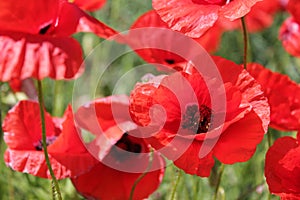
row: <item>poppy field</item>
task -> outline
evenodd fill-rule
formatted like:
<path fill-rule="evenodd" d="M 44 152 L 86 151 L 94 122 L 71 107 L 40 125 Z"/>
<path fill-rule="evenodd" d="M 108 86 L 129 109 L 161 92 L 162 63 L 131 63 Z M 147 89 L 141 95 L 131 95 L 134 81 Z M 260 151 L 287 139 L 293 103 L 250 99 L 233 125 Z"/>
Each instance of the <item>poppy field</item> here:
<path fill-rule="evenodd" d="M 182 200 L 232 200 L 276 199 L 289 200 L 300 199 L 300 0 L 130 0 L 54 0 L 40 1 L 36 0 L 16 1 L 7 0 L 0 3 L 0 120 L 0 199 L 17 200 L 21 199 L 120 200 Z"/>

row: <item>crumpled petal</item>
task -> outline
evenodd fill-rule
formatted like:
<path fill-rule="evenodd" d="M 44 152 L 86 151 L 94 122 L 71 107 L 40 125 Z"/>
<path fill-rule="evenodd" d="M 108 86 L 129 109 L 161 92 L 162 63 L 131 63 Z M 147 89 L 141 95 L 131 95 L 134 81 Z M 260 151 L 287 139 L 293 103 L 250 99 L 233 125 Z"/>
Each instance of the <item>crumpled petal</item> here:
<path fill-rule="evenodd" d="M 250 12 L 252 6 L 253 6 L 258 2 L 263 1 L 261 0 L 236 0 L 232 1 L 229 1 L 231 2 L 221 7 L 219 15 L 228 19 L 232 21 L 233 20 L 240 18 L 244 16 L 249 12 Z"/>
<path fill-rule="evenodd" d="M 283 9 L 283 4 L 282 6 L 280 0 L 264 0 L 259 2 L 258 2 L 252 7 L 250 12 L 249 12 L 245 18 L 247 29 L 250 33 L 260 31 L 271 26 L 274 20 L 275 13 Z M 233 21 L 225 20 L 219 20 L 219 21 L 226 30 L 231 30 L 239 28 L 241 29 L 241 19 L 237 19 Z"/>
<path fill-rule="evenodd" d="M 164 21 L 174 30 L 179 31 L 185 34 L 190 37 L 198 38 L 199 37 L 206 32 L 209 28 L 213 26 L 218 19 L 223 20 L 228 19 L 232 21 L 236 19 L 240 18 L 247 14 L 253 5 L 262 0 L 235 0 L 228 3 L 224 1 L 220 2 L 213 1 L 213 2 L 208 1 L 182 0 L 153 0 L 152 3 L 153 7 Z"/>
<path fill-rule="evenodd" d="M 0 57 L 0 81 L 8 81 L 14 79 L 18 79 L 22 80 L 31 77 L 42 79 L 46 77 L 50 77 L 54 79 L 66 79 L 75 78 L 81 74 L 83 69 L 82 61 L 82 51 L 79 43 L 72 38 L 66 38 L 42 36 L 37 36 L 28 34 L 11 32 L 0 32 L 0 47 L 2 50 Z"/>
<path fill-rule="evenodd" d="M 190 37 L 197 38 L 204 34 L 210 27 L 214 25 L 214 24 L 218 18 L 219 5 L 201 5 L 193 3 L 191 0 L 153 0 L 152 3 L 153 7 L 157 12 L 160 16 L 168 25 L 172 29 L 183 33 Z"/>

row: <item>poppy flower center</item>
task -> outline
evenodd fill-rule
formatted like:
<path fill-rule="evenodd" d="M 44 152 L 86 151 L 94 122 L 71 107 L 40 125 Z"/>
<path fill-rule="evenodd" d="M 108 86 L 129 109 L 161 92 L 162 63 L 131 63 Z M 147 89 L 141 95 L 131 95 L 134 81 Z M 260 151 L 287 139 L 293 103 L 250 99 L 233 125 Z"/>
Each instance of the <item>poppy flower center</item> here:
<path fill-rule="evenodd" d="M 130 156 L 132 155 L 127 152 L 137 153 L 141 153 L 142 152 L 142 148 L 141 144 L 135 142 L 131 140 L 128 134 L 129 133 L 124 133 L 124 134 L 120 140 L 112 147 L 111 152 L 112 154 L 117 160 L 122 161 L 128 158 L 128 156 Z"/>
<path fill-rule="evenodd" d="M 55 142 L 53 141 L 55 141 L 57 137 L 55 136 L 50 136 L 46 138 L 46 144 L 47 146 L 53 143 Z M 34 146 L 37 151 L 42 151 L 43 147 L 42 143 L 42 139 L 40 140 L 36 143 L 35 142 Z"/>
<path fill-rule="evenodd" d="M 39 34 L 43 35 L 47 33 L 47 32 L 51 26 L 51 24 L 49 24 L 45 26 L 39 30 Z"/>
<path fill-rule="evenodd" d="M 169 64 L 174 64 L 175 62 L 175 60 L 173 59 L 165 59 L 165 62 Z"/>
<path fill-rule="evenodd" d="M 191 1 L 197 4 L 206 5 L 218 5 L 222 6 L 229 3 L 231 1 L 229 0 L 193 0 Z"/>
<path fill-rule="evenodd" d="M 211 116 L 212 112 L 210 108 L 204 105 L 201 105 L 199 109 L 198 106 L 199 105 L 188 105 L 186 109 L 186 111 L 183 117 L 183 119 L 182 128 L 185 129 L 192 131 L 197 134 L 202 133 L 206 133 L 208 130 L 210 126 L 211 122 Z"/>

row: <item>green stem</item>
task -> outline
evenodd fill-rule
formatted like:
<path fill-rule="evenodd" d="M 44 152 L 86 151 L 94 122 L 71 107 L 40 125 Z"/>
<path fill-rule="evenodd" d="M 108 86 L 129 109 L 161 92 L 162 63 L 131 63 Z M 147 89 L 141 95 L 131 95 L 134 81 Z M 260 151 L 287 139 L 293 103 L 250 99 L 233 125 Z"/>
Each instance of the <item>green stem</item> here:
<path fill-rule="evenodd" d="M 245 16 L 241 18 L 243 32 L 244 48 L 244 55 L 243 57 L 244 69 L 248 68 L 247 67 L 247 62 L 248 46 L 248 34 L 245 20 Z"/>
<path fill-rule="evenodd" d="M 2 94 L 1 96 L 2 92 L 2 82 L 0 82 L 0 151 L 1 149 L 2 139 L 4 135 L 2 127 L 2 113 L 3 109 L 2 100 Z"/>
<path fill-rule="evenodd" d="M 151 147 L 150 152 L 149 163 L 146 169 L 135 181 L 132 187 L 130 194 L 129 200 L 132 200 L 133 198 L 134 192 L 138 183 L 144 178 L 151 168 L 152 167 L 153 159 L 153 152 L 154 152 L 152 148 Z"/>
<path fill-rule="evenodd" d="M 268 147 L 269 149 L 272 145 L 272 136 L 270 131 L 267 132 L 267 137 Z M 271 200 L 272 193 L 271 195 L 270 191 L 268 195 L 268 200 Z"/>
<path fill-rule="evenodd" d="M 214 197 L 214 198 L 212 199 L 217 200 L 218 193 L 221 181 L 225 166 L 224 164 L 221 164 L 218 177 L 217 180 L 217 182 L 215 190 Z"/>
<path fill-rule="evenodd" d="M 270 132 L 267 133 L 268 147 L 270 148 L 272 145 L 272 137 Z"/>
<path fill-rule="evenodd" d="M 178 172 L 177 178 L 176 178 L 174 186 L 172 191 L 170 200 L 174 200 L 175 198 L 176 190 L 180 180 L 182 173 L 182 172 L 180 169 Z"/>
<path fill-rule="evenodd" d="M 42 84 L 40 80 L 37 81 L 38 85 L 38 98 L 39 102 L 40 112 L 42 127 L 42 144 L 46 162 L 48 168 L 53 182 L 52 184 L 54 185 L 56 192 L 56 194 L 55 195 L 55 191 L 52 191 L 53 197 L 56 195 L 57 195 L 58 199 L 61 200 L 62 200 L 61 194 L 58 182 L 53 171 L 48 154 L 46 139 L 46 131 L 45 120 L 44 105 L 42 89 Z"/>

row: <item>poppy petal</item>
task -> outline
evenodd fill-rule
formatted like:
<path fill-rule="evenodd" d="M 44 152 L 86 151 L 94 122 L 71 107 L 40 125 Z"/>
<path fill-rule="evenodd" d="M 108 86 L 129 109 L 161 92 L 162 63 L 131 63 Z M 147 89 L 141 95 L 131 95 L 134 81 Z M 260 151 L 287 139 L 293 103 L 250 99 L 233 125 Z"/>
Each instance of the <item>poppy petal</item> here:
<path fill-rule="evenodd" d="M 77 5 L 80 8 L 84 10 L 91 11 L 95 11 L 101 8 L 106 2 L 106 0 L 74 0 L 73 3 Z"/>
<path fill-rule="evenodd" d="M 71 38 L 61 38 L 59 37 L 55 38 L 44 36 L 40 36 L 11 32 L 2 32 L 0 35 L 0 47 L 2 50 L 0 57 L 0 81 L 8 81 L 16 78 L 22 80 L 31 77 L 42 79 L 46 77 L 50 77 L 54 79 L 66 79 L 75 78 L 80 75 L 83 69 L 82 62 L 82 53 L 81 48 L 78 42 Z"/>
<path fill-rule="evenodd" d="M 39 142 L 42 137 L 41 122 L 39 112 L 40 112 L 39 107 L 37 102 L 29 101 L 20 101 L 9 111 L 5 118 L 3 122 L 4 140 L 10 149 L 19 150 L 35 150 L 35 144 Z M 51 116 L 47 113 L 45 113 L 46 132 L 48 136 L 56 136 L 55 129 Z"/>
<path fill-rule="evenodd" d="M 299 115 L 300 117 L 300 88 L 298 84 L 294 82 L 287 76 L 279 73 L 273 72 L 256 63 L 252 63 L 247 65 L 247 69 L 252 76 L 260 83 L 268 100 L 270 107 L 271 113 L 271 117 L 270 126 L 280 130 L 298 130 L 300 126 Z"/>
<path fill-rule="evenodd" d="M 102 199 L 104 200 L 114 198 L 112 199 L 119 200 L 128 199 L 133 185 L 136 180 L 142 173 L 128 173 L 116 170 L 105 165 L 100 163 L 96 166 L 89 172 L 76 178 L 73 178 L 72 181 L 77 190 L 86 198 L 91 198 Z M 153 192 L 157 189 L 159 185 L 162 180 L 164 169 L 153 171 L 149 172 L 145 175 L 137 185 L 134 194 L 133 199 L 137 200 L 146 198 Z"/>
<path fill-rule="evenodd" d="M 287 188 L 290 184 L 285 185 L 282 178 L 284 177 L 280 176 L 280 172 L 278 172 L 284 168 L 280 167 L 282 160 L 289 151 L 298 147 L 299 149 L 298 145 L 297 140 L 291 137 L 286 136 L 276 140 L 272 146 L 269 149 L 266 155 L 265 169 L 265 173 L 267 184 L 268 182 L 269 190 L 273 193 L 292 193 Z M 297 157 L 299 157 L 298 154 Z"/>
<path fill-rule="evenodd" d="M 292 15 L 299 24 L 300 22 L 300 2 L 296 0 L 289 0 L 287 4 L 287 9 Z"/>
<path fill-rule="evenodd" d="M 47 178 L 50 179 L 51 177 L 50 173 L 46 164 L 44 154 L 42 151 L 25 151 L 19 150 L 7 149 L 4 156 L 5 163 L 11 168 L 16 171 L 26 173 L 43 178 Z M 56 160 L 50 156 L 49 157 L 50 161 L 54 174 L 55 175 L 57 179 L 62 179 L 70 176 L 70 171 Z"/>
<path fill-rule="evenodd" d="M 75 119 L 79 126 L 85 129 L 90 131 L 94 134 L 102 133 L 111 127 L 116 125 L 116 122 L 123 122 L 127 120 L 131 119 L 129 115 L 128 109 L 129 103 L 128 97 L 124 95 L 114 95 L 116 96 L 111 96 L 94 100 L 94 101 L 87 103 L 79 108 L 75 115 Z M 117 110 L 119 112 L 113 112 Z"/>
<path fill-rule="evenodd" d="M 250 159 L 254 153 L 256 149 L 256 147 L 262 140 L 265 132 L 262 128 L 261 123 L 261 119 L 257 115 L 253 111 L 245 115 L 246 116 L 228 127 L 222 134 L 219 139 L 214 148 L 214 154 L 218 160 L 219 160 L 223 163 L 228 164 L 232 164 L 238 162 L 244 162 Z M 236 144 L 244 144 L 242 145 L 234 145 Z"/>
<path fill-rule="evenodd" d="M 55 35 L 64 36 L 68 36 L 74 33 L 81 32 L 90 32 L 95 34 L 102 38 L 107 38 L 117 34 L 117 32 L 103 23 L 92 17 L 88 15 L 74 4 L 66 1 L 62 1 L 60 5 L 60 10 L 59 15 L 57 20 L 57 24 L 54 29 L 51 33 Z"/>
<path fill-rule="evenodd" d="M 174 30 L 179 31 L 185 33 L 188 37 L 198 38 L 208 30 L 217 21 L 218 17 L 219 7 L 221 6 L 215 5 L 204 5 L 196 4 L 191 0 L 153 0 L 152 3 L 153 7 L 164 21 L 168 24 L 168 26 Z"/>
<path fill-rule="evenodd" d="M 263 0 L 246 0 L 248 1 L 240 0 L 236 0 L 232 1 L 229 1 L 231 2 L 225 5 L 220 8 L 220 15 L 232 21 L 236 19 L 240 18 L 244 16 L 250 11 L 252 6 L 253 6 L 258 2 Z"/>
<path fill-rule="evenodd" d="M 282 25 L 280 29 L 279 38 L 281 41 L 283 46 L 287 52 L 294 56 L 300 56 L 300 26 L 294 17 L 289 17 L 291 18 L 286 19 Z"/>
<path fill-rule="evenodd" d="M 32 34 L 37 34 L 45 27 L 54 23 L 54 16 L 56 16 L 58 8 L 58 0 L 46 0 L 48 1 L 30 0 L 25 1 L 19 0 L 13 1 L 0 1 L 0 24 L 1 30 L 29 33 Z"/>
<path fill-rule="evenodd" d="M 165 51 L 158 49 L 140 49 L 135 51 L 146 61 L 152 63 L 159 63 L 169 65 L 174 67 L 177 64 L 186 60 L 178 55 Z M 220 41 L 222 32 L 222 27 L 216 25 L 209 29 L 204 35 L 199 38 L 194 38 L 194 40 L 198 42 L 205 49 L 210 52 L 212 52 L 216 50 Z M 160 16 L 157 14 L 155 10 L 150 10 L 138 18 L 131 27 L 130 29 L 143 28 L 148 27 L 169 28 L 167 24 L 161 20 Z M 151 43 L 163 43 L 167 47 L 173 44 L 172 39 L 168 40 L 164 37 L 163 40 L 160 35 L 148 37 L 141 35 L 141 41 L 142 39 L 146 40 L 141 42 L 145 43 L 145 46 L 157 46 Z M 130 32 L 129 35 L 130 38 Z"/>

